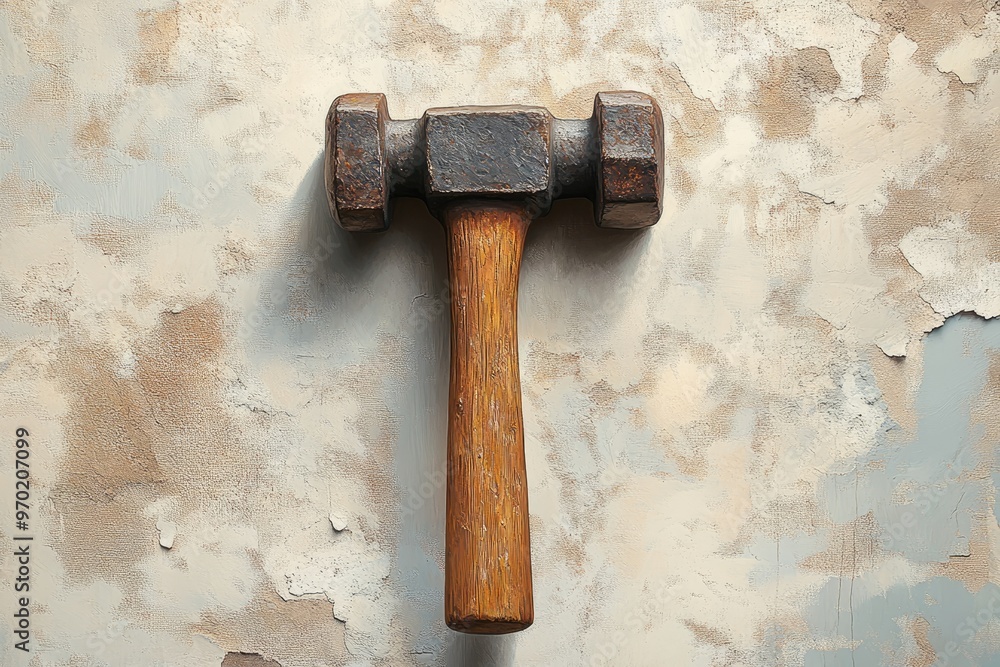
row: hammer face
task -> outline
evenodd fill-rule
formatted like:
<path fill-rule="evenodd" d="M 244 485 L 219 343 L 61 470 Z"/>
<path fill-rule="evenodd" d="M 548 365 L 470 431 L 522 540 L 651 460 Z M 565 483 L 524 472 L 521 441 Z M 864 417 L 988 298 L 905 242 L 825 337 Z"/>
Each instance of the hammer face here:
<path fill-rule="evenodd" d="M 595 114 L 600 150 L 596 177 L 595 218 L 600 226 L 629 229 L 645 227 L 656 223 L 662 212 L 664 168 L 662 114 L 656 102 L 649 96 L 631 92 L 598 93 L 595 102 Z"/>
<path fill-rule="evenodd" d="M 555 119 L 545 108 L 524 106 L 463 107 L 429 109 L 421 119 L 393 120 L 389 116 L 383 94 L 346 94 L 335 100 L 326 119 L 326 186 L 331 211 L 336 221 L 348 231 L 381 231 L 389 226 L 393 196 L 424 197 L 432 214 L 440 216 L 448 203 L 458 200 L 514 200 L 526 205 L 531 218 L 546 214 L 553 200 L 562 197 L 587 197 L 594 202 L 595 220 L 601 227 L 638 228 L 655 224 L 661 215 L 664 184 L 664 131 L 661 110 L 650 96 L 634 92 L 599 92 L 591 119 Z"/>
<path fill-rule="evenodd" d="M 382 231 L 388 226 L 389 183 L 386 162 L 385 129 L 388 116 L 385 96 L 380 94 L 350 94 L 339 97 L 333 104 L 327 117 L 325 178 L 329 204 L 334 217 L 342 227 L 350 231 Z"/>
<path fill-rule="evenodd" d="M 506 198 L 533 201 L 541 208 L 548 208 L 552 179 L 551 116 L 546 109 L 537 107 L 504 106 L 500 107 L 466 107 L 427 110 L 425 116 L 426 158 L 426 190 L 429 198 L 443 200 L 460 197 Z"/>

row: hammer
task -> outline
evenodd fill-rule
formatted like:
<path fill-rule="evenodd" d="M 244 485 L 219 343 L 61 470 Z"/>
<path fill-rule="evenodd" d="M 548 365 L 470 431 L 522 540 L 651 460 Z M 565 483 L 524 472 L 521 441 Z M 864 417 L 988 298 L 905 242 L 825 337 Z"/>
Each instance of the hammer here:
<path fill-rule="evenodd" d="M 635 229 L 656 224 L 662 212 L 664 143 L 662 113 L 653 98 L 636 92 L 604 92 L 597 94 L 590 119 L 555 119 L 545 108 L 530 106 L 473 106 L 428 109 L 420 119 L 391 120 L 383 94 L 346 94 L 334 100 L 326 120 L 325 185 L 333 218 L 347 231 L 376 232 L 389 228 L 394 197 L 419 197 L 443 224 L 447 241 L 451 305 L 451 358 L 447 454 L 445 614 L 448 627 L 466 633 L 501 634 L 523 630 L 533 623 L 529 523 L 516 326 L 518 280 L 524 240 L 531 221 L 547 213 L 556 198 L 586 197 L 594 201 L 594 219 L 600 227 Z"/>

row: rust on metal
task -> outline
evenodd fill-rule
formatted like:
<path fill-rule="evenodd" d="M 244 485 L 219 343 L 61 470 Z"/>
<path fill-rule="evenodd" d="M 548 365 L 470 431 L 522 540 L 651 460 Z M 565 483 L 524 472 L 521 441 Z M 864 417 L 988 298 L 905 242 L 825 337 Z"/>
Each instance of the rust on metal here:
<path fill-rule="evenodd" d="M 440 218 L 443 205 L 458 199 L 481 198 L 517 200 L 530 205 L 534 218 L 546 214 L 555 198 L 585 197 L 594 202 L 595 222 L 601 227 L 638 228 L 654 225 L 662 212 L 664 159 L 662 114 L 656 102 L 648 95 L 632 92 L 603 92 L 596 95 L 593 116 L 588 119 L 556 119 L 543 107 L 517 106 L 430 108 L 420 119 L 394 120 L 388 114 L 384 94 L 348 94 L 335 99 L 327 118 L 326 184 L 332 215 L 342 227 L 352 231 L 383 231 L 390 225 L 393 198 L 403 196 L 425 199 L 431 212 Z"/>
<path fill-rule="evenodd" d="M 382 231 L 390 225 L 394 197 L 420 197 L 444 225 L 448 248 L 451 317 L 445 579 L 445 615 L 448 626 L 465 633 L 501 634 L 525 629 L 534 621 L 527 485 L 517 337 L 517 292 L 521 259 L 528 226 L 559 198 L 586 197 L 594 203 L 595 222 L 600 226 L 633 229 L 655 225 L 662 211 L 664 157 L 662 112 L 649 96 L 630 92 L 598 93 L 590 119 L 555 119 L 545 108 L 526 106 L 467 107 L 428 109 L 420 119 L 392 120 L 383 94 L 345 95 L 334 101 L 327 119 L 326 189 L 333 216 L 343 228 L 354 231 Z"/>

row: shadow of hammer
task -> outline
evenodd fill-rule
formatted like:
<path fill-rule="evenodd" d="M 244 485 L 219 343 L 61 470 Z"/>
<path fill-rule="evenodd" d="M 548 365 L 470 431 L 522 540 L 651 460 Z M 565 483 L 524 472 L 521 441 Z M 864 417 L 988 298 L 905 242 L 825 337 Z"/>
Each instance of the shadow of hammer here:
<path fill-rule="evenodd" d="M 525 630 L 533 621 L 529 523 L 516 326 L 518 278 L 524 240 L 530 221 L 547 213 L 554 198 L 586 197 L 594 201 L 595 221 L 601 227 L 633 229 L 655 225 L 662 212 L 664 146 L 662 113 L 653 98 L 636 92 L 598 93 L 590 119 L 557 119 L 543 107 L 513 106 L 434 108 L 415 120 L 391 120 L 383 94 L 347 94 L 334 100 L 326 121 L 325 185 L 333 218 L 347 231 L 372 232 L 388 229 L 394 197 L 420 197 L 446 230 L 451 300 L 451 359 L 447 459 L 445 614 L 448 627 L 466 633 L 499 634 Z"/>

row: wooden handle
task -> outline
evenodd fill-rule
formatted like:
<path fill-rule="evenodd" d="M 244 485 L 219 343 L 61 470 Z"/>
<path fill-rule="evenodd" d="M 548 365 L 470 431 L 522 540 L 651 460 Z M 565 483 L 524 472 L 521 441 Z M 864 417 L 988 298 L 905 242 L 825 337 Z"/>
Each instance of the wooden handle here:
<path fill-rule="evenodd" d="M 445 599 L 446 622 L 451 629 L 469 633 L 500 634 L 526 629 L 534 620 L 530 557 L 529 523 L 516 326 L 518 278 L 523 245 L 530 218 L 524 206 L 495 202 L 457 202 L 445 208 L 443 218 L 448 243 L 452 325 L 448 444 L 448 471 L 446 537 Z"/>

